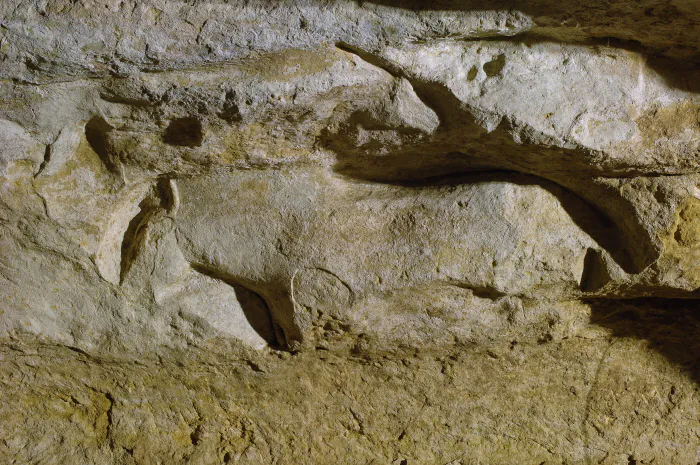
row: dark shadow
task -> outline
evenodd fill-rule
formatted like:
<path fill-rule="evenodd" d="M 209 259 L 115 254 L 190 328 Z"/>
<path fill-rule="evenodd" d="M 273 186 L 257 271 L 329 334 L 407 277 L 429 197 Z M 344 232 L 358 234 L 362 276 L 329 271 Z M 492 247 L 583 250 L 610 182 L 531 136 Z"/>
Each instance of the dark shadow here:
<path fill-rule="evenodd" d="M 185 117 L 172 120 L 166 129 L 162 140 L 167 144 L 176 146 L 193 147 L 201 146 L 204 136 L 204 131 L 201 121 L 194 117 Z"/>
<path fill-rule="evenodd" d="M 613 337 L 642 339 L 648 341 L 649 347 L 660 353 L 668 360 L 679 367 L 698 384 L 700 384 L 700 307 L 700 301 L 691 299 L 644 298 L 625 300 L 603 299 L 587 300 L 592 309 L 591 323 L 610 329 Z"/>
<path fill-rule="evenodd" d="M 278 350 L 284 346 L 284 339 L 280 339 L 281 335 L 281 329 L 277 328 L 269 308 L 265 300 L 258 294 L 234 281 L 232 278 L 224 275 L 203 265 L 191 263 L 190 266 L 199 273 L 224 283 L 233 288 L 234 292 L 247 320 L 251 326 L 267 343 L 271 347 Z"/>
<path fill-rule="evenodd" d="M 90 119 L 85 126 L 85 135 L 87 141 L 96 154 L 97 154 L 102 158 L 107 158 L 107 133 L 114 129 L 101 117 L 96 116 Z"/>
<path fill-rule="evenodd" d="M 608 270 L 602 255 L 598 250 L 591 249 L 589 248 L 584 258 L 584 264 L 580 287 L 581 291 L 589 293 L 593 293 L 598 291 L 604 287 L 612 278 Z"/>
<path fill-rule="evenodd" d="M 109 155 L 109 134 L 114 128 L 103 118 L 99 116 L 95 116 L 89 120 L 85 126 L 85 136 L 88 143 L 92 149 L 98 156 L 107 169 L 114 174 L 119 171 Z"/>

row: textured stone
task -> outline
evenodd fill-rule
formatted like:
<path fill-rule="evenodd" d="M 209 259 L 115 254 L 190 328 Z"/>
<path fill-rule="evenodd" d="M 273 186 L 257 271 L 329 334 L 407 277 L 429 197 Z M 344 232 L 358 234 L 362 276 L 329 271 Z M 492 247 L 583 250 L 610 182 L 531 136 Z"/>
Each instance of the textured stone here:
<path fill-rule="evenodd" d="M 35 1 L 13 0 L 0 4 L 0 343 L 3 391 L 0 457 L 9 463 L 653 463 L 699 462 L 697 308 L 700 283 L 700 16 L 694 0 L 591 1 L 457 1 L 297 2 Z"/>

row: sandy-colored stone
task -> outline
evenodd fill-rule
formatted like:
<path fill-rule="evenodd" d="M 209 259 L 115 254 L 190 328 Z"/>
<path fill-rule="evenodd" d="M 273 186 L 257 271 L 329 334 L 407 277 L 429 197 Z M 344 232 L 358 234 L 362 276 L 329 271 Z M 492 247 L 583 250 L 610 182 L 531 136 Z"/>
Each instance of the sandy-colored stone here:
<path fill-rule="evenodd" d="M 700 270 L 700 12 L 695 0 L 491 1 L 217 1 L 8 0 L 0 3 L 0 282 L 0 463 L 149 463 L 629 464 L 700 463 L 697 335 Z"/>

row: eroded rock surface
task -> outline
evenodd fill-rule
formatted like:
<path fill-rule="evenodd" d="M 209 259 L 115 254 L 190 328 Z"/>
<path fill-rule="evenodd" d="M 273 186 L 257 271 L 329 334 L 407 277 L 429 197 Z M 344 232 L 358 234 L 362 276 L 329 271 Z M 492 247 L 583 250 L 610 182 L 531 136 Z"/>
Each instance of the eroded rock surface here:
<path fill-rule="evenodd" d="M 0 4 L 0 323 L 3 392 L 0 454 L 7 463 L 641 463 L 696 463 L 700 460 L 697 332 L 700 289 L 700 13 L 693 0 L 625 2 L 478 1 L 276 2 L 29 2 L 18 0 Z"/>

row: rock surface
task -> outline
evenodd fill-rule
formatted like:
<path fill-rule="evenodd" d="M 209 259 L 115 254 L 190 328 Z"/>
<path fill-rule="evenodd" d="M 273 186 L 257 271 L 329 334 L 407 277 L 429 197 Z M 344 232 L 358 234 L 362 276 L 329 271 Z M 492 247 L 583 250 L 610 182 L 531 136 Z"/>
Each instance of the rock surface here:
<path fill-rule="evenodd" d="M 8 0 L 0 4 L 0 376 L 2 385 L 0 458 L 7 463 L 310 463 L 589 464 L 698 463 L 700 459 L 700 321 L 700 12 L 694 0 L 590 1 L 462 1 L 290 2 Z"/>

